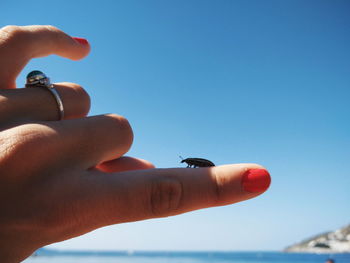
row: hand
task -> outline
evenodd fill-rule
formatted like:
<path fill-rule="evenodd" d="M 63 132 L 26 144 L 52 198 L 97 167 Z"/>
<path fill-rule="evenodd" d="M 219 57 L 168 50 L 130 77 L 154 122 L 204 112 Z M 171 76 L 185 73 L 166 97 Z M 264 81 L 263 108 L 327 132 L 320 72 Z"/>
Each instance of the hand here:
<path fill-rule="evenodd" d="M 197 209 L 230 204 L 256 197 L 269 187 L 270 179 L 268 172 L 261 166 L 254 164 L 241 164 L 193 169 L 187 168 L 155 169 L 149 161 L 123 156 L 131 146 L 133 138 L 132 130 L 127 120 L 120 115 L 106 115 L 86 117 L 90 104 L 89 96 L 79 85 L 71 83 L 56 83 L 55 86 L 61 97 L 65 108 L 65 119 L 58 122 L 58 110 L 56 102 L 48 90 L 37 88 L 15 89 L 15 79 L 30 59 L 55 54 L 75 60 L 81 59 L 89 53 L 90 47 L 87 41 L 76 39 L 51 26 L 33 26 L 21 27 L 9 26 L 0 29 L 0 211 L 0 257 L 2 262 L 17 262 L 27 257 L 39 247 L 78 236 L 103 226 L 152 218 L 176 215 Z"/>

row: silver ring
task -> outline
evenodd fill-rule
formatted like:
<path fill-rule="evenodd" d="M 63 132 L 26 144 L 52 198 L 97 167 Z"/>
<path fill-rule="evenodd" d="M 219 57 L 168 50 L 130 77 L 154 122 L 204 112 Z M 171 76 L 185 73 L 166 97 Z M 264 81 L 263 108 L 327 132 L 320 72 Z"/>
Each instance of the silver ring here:
<path fill-rule="evenodd" d="M 31 72 L 27 75 L 25 87 L 27 88 L 30 87 L 40 87 L 45 88 L 51 92 L 51 93 L 55 99 L 58 106 L 59 114 L 59 120 L 62 120 L 64 117 L 64 110 L 63 103 L 58 92 L 57 91 L 54 87 L 54 86 L 55 85 L 50 83 L 50 79 L 42 72 L 37 70 Z"/>

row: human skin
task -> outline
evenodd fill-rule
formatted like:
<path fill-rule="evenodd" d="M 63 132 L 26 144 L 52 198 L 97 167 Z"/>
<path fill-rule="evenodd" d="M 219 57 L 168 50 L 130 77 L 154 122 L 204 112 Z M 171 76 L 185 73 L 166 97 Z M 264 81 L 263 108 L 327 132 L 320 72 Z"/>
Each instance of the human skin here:
<path fill-rule="evenodd" d="M 16 88 L 15 80 L 23 68 L 31 59 L 54 54 L 74 60 L 83 59 L 90 51 L 90 44 L 83 39 L 73 38 L 53 26 L 8 26 L 0 29 L 0 220 L 0 258 L 3 263 L 18 262 L 29 256 L 37 249 L 43 246 L 75 237 L 104 226 L 121 223 L 176 215 L 198 209 L 231 204 L 246 200 L 258 196 L 269 187 L 270 178 L 265 168 L 256 164 L 232 164 L 213 167 L 192 169 L 188 168 L 155 169 L 152 163 L 141 159 L 123 156 L 131 146 L 133 139 L 133 133 L 130 125 L 124 117 L 112 114 L 87 117 L 90 105 L 90 98 L 81 86 L 69 82 L 55 83 L 55 87 L 61 96 L 65 110 L 65 119 L 58 121 L 59 113 L 55 99 L 49 91 L 41 88 Z"/>

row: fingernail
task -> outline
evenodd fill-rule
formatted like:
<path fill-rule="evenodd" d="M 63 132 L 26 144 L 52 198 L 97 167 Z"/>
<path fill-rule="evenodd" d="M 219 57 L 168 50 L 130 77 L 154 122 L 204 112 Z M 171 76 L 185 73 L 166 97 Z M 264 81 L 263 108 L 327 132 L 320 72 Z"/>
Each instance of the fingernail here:
<path fill-rule="evenodd" d="M 88 41 L 86 39 L 77 37 L 73 37 L 73 39 L 74 39 L 78 42 L 83 45 L 88 45 Z"/>
<path fill-rule="evenodd" d="M 243 175 L 242 182 L 243 187 L 245 191 L 253 193 L 263 192 L 263 191 L 267 190 L 270 185 L 271 181 L 270 175 L 269 174 L 267 170 L 263 169 L 250 169 Z"/>

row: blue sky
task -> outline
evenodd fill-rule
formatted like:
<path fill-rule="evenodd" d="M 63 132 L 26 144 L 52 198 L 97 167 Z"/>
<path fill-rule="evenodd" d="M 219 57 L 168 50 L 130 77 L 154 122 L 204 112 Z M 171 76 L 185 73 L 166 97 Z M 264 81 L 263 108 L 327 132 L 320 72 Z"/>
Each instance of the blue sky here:
<path fill-rule="evenodd" d="M 69 81 L 81 84 L 92 97 L 91 115 L 113 112 L 127 117 L 134 129 L 135 139 L 130 155 L 150 160 L 158 167 L 180 167 L 178 155 L 208 158 L 217 164 L 248 162 L 260 163 L 269 169 L 273 180 L 270 190 L 260 197 L 232 206 L 201 210 L 171 218 L 151 220 L 108 227 L 69 241 L 55 244 L 51 247 L 66 249 L 208 250 L 277 250 L 311 235 L 337 228 L 350 223 L 350 171 L 349 167 L 350 159 L 350 5 L 349 1 L 331 0 L 241 1 L 152 1 L 66 1 L 30 1 L 18 1 L 2 0 L 0 26 L 8 25 L 51 24 L 74 36 L 87 38 L 92 46 L 91 54 L 84 60 L 76 62 L 54 56 L 31 61 L 17 81 L 21 86 L 27 73 L 33 69 L 40 69 L 47 73 L 53 81 Z"/>

